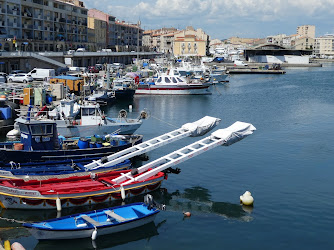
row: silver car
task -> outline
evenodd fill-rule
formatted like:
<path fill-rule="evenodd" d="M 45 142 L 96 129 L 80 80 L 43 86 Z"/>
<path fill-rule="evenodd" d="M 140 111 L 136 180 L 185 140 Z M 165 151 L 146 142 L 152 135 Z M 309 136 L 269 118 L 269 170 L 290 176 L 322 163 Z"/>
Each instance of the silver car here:
<path fill-rule="evenodd" d="M 20 73 L 18 74 L 10 74 L 8 77 L 8 82 L 21 82 L 25 83 L 32 82 L 33 80 L 32 76 L 29 74 L 24 73 Z"/>

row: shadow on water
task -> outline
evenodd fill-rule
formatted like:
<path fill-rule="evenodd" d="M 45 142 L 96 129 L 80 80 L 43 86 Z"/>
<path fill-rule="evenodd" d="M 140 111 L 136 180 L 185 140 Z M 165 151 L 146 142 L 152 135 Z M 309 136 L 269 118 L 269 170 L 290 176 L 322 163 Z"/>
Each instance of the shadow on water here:
<path fill-rule="evenodd" d="M 50 250 L 55 249 L 68 249 L 69 245 L 71 246 L 71 249 L 98 249 L 109 248 L 124 244 L 131 242 L 142 240 L 149 242 L 152 237 L 159 235 L 158 228 L 166 221 L 162 221 L 158 225 L 153 222 L 137 228 L 125 231 L 120 233 L 116 233 L 111 235 L 105 235 L 98 237 L 94 242 L 89 238 L 82 239 L 54 241 L 50 240 L 44 241 L 39 241 L 35 248 L 36 249 L 46 249 Z"/>
<path fill-rule="evenodd" d="M 161 188 L 151 193 L 157 203 L 165 204 L 167 212 L 182 212 L 189 211 L 193 214 L 204 216 L 221 216 L 229 220 L 237 220 L 243 222 L 248 222 L 254 219 L 251 217 L 252 207 L 245 207 L 239 204 L 234 204 L 226 202 L 220 202 L 212 201 L 209 190 L 198 186 L 187 188 L 182 192 L 178 191 L 168 192 L 166 188 Z M 10 210 L 2 209 L 0 213 L 0 231 L 3 238 L 7 238 L 16 239 L 29 236 L 30 234 L 26 229 L 22 227 L 22 222 L 33 222 L 45 220 L 78 213 L 126 204 L 143 201 L 144 194 L 126 200 L 125 202 L 117 201 L 88 206 L 69 208 L 64 208 L 60 214 L 55 210 L 33 210 L 21 212 L 18 210 Z M 119 233 L 97 237 L 97 240 L 92 242 L 90 238 L 84 239 L 79 239 L 56 241 L 39 241 L 35 249 L 67 249 L 70 243 L 72 249 L 87 249 L 108 248 L 140 240 L 146 240 L 147 242 L 153 237 L 159 234 L 158 230 L 167 220 L 163 220 L 158 216 L 156 219 L 157 224 L 153 222 L 139 228 L 133 229 Z"/>

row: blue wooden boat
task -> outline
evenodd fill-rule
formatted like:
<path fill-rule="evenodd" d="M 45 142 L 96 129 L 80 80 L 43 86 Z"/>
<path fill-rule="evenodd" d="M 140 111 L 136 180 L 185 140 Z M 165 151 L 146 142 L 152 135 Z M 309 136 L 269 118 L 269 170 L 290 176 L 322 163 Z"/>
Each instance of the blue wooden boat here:
<path fill-rule="evenodd" d="M 58 135 L 56 122 L 48 119 L 44 120 L 32 120 L 19 118 L 17 121 L 20 128 L 20 143 L 10 142 L 0 143 L 0 158 L 3 163 L 8 163 L 12 161 L 16 163 L 67 160 L 79 159 L 84 160 L 93 157 L 103 157 L 127 148 L 142 142 L 142 135 L 116 135 L 104 136 L 106 142 L 103 141 L 103 138 L 89 138 L 85 137 L 72 139 L 60 139 Z"/>
<path fill-rule="evenodd" d="M 44 221 L 35 223 L 24 223 L 23 226 L 28 228 L 32 235 L 39 240 L 59 239 L 67 239 L 86 238 L 91 237 L 94 241 L 98 235 L 102 235 L 115 233 L 139 227 L 149 223 L 153 221 L 155 217 L 160 211 L 149 203 L 142 203 L 135 203 L 116 207 L 108 208 L 86 212 Z"/>

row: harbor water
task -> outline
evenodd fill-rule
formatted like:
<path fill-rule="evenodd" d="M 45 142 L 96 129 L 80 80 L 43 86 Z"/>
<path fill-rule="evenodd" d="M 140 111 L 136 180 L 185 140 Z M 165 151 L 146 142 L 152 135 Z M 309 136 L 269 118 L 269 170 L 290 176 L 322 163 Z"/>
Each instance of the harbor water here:
<path fill-rule="evenodd" d="M 136 116 L 145 107 L 151 115 L 136 133 L 144 134 L 144 139 L 149 139 L 175 129 L 188 122 L 195 121 L 207 115 L 221 118 L 221 123 L 216 129 L 227 127 L 237 121 L 251 122 L 257 129 L 254 134 L 235 144 L 228 147 L 219 147 L 204 153 L 177 166 L 182 170 L 180 174 L 170 174 L 167 180 L 163 182 L 161 189 L 152 194 L 158 202 L 166 204 L 167 210 L 160 212 L 153 223 L 138 229 L 114 235 L 98 237 L 94 243 L 91 239 L 62 241 L 37 241 L 20 224 L 0 219 L 0 239 L 20 242 L 27 249 L 190 249 L 333 249 L 334 193 L 333 185 L 334 167 L 334 136 L 332 132 L 334 121 L 334 64 L 325 64 L 320 68 L 286 68 L 286 75 L 234 75 L 228 78 L 230 83 L 211 86 L 212 96 L 136 96 L 132 102 L 118 103 L 105 111 L 110 116 L 115 116 L 119 110 L 132 104 L 133 112 L 128 115 Z M 57 211 L 26 211 L 2 210 L 0 214 L 1 218 L 29 221 L 42 220 L 57 217 Z M 150 161 L 198 140 L 199 138 L 189 137 L 149 153 Z M 238 197 L 248 190 L 254 198 L 254 207 L 242 207 Z M 63 209 L 62 215 L 91 210 L 88 206 L 71 210 Z M 184 211 L 191 211 L 191 217 L 183 218 Z M 141 197 L 126 202 L 140 201 Z M 105 203 L 97 208 L 109 206 Z"/>

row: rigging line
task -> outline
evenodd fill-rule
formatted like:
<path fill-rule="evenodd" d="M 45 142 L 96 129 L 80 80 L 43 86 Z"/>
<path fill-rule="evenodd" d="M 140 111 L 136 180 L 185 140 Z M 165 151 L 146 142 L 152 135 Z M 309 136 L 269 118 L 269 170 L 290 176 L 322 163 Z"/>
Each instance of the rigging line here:
<path fill-rule="evenodd" d="M 222 95 L 218 88 L 217 88 L 216 84 L 214 84 L 215 88 L 219 94 L 220 95 Z"/>
<path fill-rule="evenodd" d="M 151 117 L 160 121 L 167 124 L 168 125 L 169 125 L 175 128 L 179 128 L 179 126 L 177 126 L 168 122 L 162 120 L 152 115 L 151 116 Z"/>

